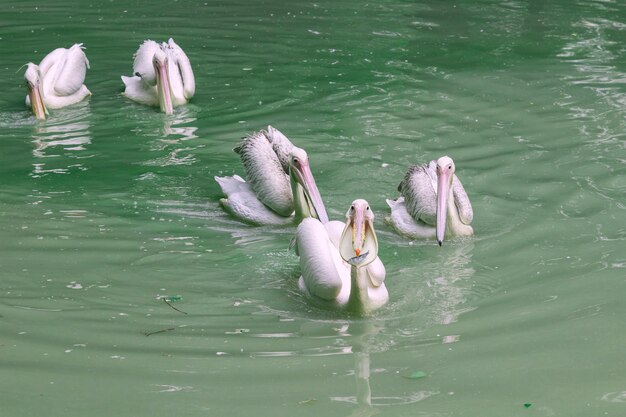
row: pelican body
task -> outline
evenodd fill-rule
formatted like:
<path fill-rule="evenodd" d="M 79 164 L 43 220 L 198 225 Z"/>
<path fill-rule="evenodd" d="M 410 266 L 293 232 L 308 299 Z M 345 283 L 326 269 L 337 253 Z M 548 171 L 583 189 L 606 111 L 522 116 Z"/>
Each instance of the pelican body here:
<path fill-rule="evenodd" d="M 168 42 L 158 43 L 151 40 L 144 41 L 134 55 L 133 76 L 121 76 L 125 86 L 124 95 L 130 99 L 139 103 L 152 106 L 159 106 L 161 110 L 167 114 L 171 114 L 175 106 L 187 103 L 190 98 L 195 94 L 195 80 L 190 62 L 184 51 L 170 38 Z"/>
<path fill-rule="evenodd" d="M 379 308 L 388 301 L 388 292 L 384 283 L 386 272 L 383 264 L 378 257 L 378 244 L 373 225 L 374 216 L 366 200 L 358 199 L 353 202 L 346 214 L 346 223 L 332 221 L 324 223 L 313 217 L 303 219 L 297 228 L 296 237 L 297 252 L 300 256 L 301 276 L 299 280 L 299 286 L 302 292 L 314 299 L 319 303 L 359 314 L 367 314 Z"/>
<path fill-rule="evenodd" d="M 226 211 L 243 221 L 254 224 L 287 224 L 305 217 L 314 216 L 327 222 L 328 218 L 309 165 L 308 156 L 304 150 L 295 146 L 279 131 L 271 126 L 266 129 L 256 132 L 244 138 L 241 144 L 233 150 L 240 155 L 246 174 L 247 182 L 239 176 L 214 177 L 227 197 L 219 201 Z"/>
<path fill-rule="evenodd" d="M 26 99 L 26 104 L 31 107 L 37 119 L 45 119 L 48 114 L 48 109 L 57 109 L 77 103 L 92 94 L 84 84 L 86 71 L 89 67 L 89 62 L 83 50 L 82 44 L 75 44 L 68 49 L 64 48 L 58 48 L 49 53 L 38 65 L 31 62 L 27 64 L 27 69 L 24 76 L 28 92 Z"/>
<path fill-rule="evenodd" d="M 444 156 L 435 161 L 431 161 L 427 164 L 411 166 L 397 189 L 402 196 L 395 200 L 388 199 L 387 202 L 391 209 L 391 216 L 386 220 L 400 233 L 413 238 L 431 238 L 435 237 L 441 246 L 445 236 L 473 236 L 473 229 L 470 225 L 473 218 L 473 212 L 471 204 L 462 184 L 455 174 L 455 166 L 453 161 L 449 156 Z"/>

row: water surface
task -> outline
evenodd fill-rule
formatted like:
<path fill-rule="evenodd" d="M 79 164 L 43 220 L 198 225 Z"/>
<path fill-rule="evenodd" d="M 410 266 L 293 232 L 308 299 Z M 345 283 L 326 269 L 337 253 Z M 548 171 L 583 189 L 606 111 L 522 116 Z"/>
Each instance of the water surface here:
<path fill-rule="evenodd" d="M 91 3 L 61 0 L 51 3 L 12 1 L 3 6 L 0 118 L 0 364 L 5 374 L 0 386 L 3 415 L 252 416 L 384 415 L 389 416 L 621 416 L 626 412 L 624 301 L 626 289 L 625 163 L 626 99 L 625 6 L 614 1 L 346 2 L 235 2 L 152 1 Z M 308 151 L 315 177 L 331 218 L 341 219 L 353 198 L 366 198 L 374 209 L 382 259 L 386 265 L 390 302 L 372 317 L 361 319 L 314 307 L 297 292 L 298 260 L 288 249 L 294 227 L 250 227 L 232 219 L 219 208 L 220 191 L 212 176 L 244 173 L 233 148 L 242 136 L 270 123 Z M 446 241 L 443 247 L 398 236 L 383 222 L 389 211 L 384 199 L 393 198 L 407 167 L 445 154 L 452 156 L 475 209 L 474 238 Z M 132 54 L 143 39 L 165 40 L 171 36 L 186 50 L 196 75 L 197 93 L 190 103 L 167 116 L 124 99 L 120 75 L 131 73 Z M 50 50 L 82 41 L 91 64 L 86 83 L 94 95 L 82 104 L 55 111 L 46 122 L 37 122 L 24 104 L 23 63 L 40 61 Z"/>

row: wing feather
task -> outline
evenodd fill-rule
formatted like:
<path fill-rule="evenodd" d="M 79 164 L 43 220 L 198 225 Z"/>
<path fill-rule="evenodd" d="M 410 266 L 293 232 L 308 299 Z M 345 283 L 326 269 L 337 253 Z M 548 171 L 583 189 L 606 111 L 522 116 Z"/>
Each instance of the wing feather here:
<path fill-rule="evenodd" d="M 433 185 L 437 181 L 433 179 L 434 167 L 435 162 L 431 160 L 430 164 L 410 166 L 398 189 L 404 198 L 407 210 L 415 220 L 419 220 L 430 225 L 435 225 L 436 221 L 436 189 Z"/>

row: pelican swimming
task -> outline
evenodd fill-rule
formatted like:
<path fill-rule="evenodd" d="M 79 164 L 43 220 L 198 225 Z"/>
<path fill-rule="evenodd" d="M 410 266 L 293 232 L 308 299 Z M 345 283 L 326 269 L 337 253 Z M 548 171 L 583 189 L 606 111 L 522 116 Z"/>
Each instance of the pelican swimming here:
<path fill-rule="evenodd" d="M 301 291 L 320 303 L 360 314 L 366 314 L 384 305 L 388 300 L 388 292 L 384 283 L 386 273 L 383 263 L 378 257 L 378 244 L 373 225 L 374 216 L 367 201 L 358 198 L 351 205 L 346 214 L 346 224 L 338 221 L 323 222 L 313 217 L 303 219 L 297 228 L 296 237 L 296 249 L 300 257 L 301 275 L 299 285 Z"/>
<path fill-rule="evenodd" d="M 84 52 L 81 44 L 74 44 L 70 49 L 58 48 L 49 53 L 38 65 L 31 62 L 27 64 L 27 69 L 24 76 L 28 92 L 26 99 L 26 104 L 31 107 L 37 119 L 45 119 L 48 113 L 48 109 L 57 109 L 80 102 L 91 93 L 84 84 L 86 71 L 89 67 L 89 62 Z"/>
<path fill-rule="evenodd" d="M 195 81 L 190 61 L 182 49 L 170 38 L 168 42 L 158 43 L 151 40 L 144 41 L 134 55 L 133 76 L 129 77 L 125 76 L 121 77 L 125 85 L 124 95 L 134 101 L 151 106 L 160 106 L 161 111 L 171 115 L 174 106 L 186 103 L 195 94 Z"/>
<path fill-rule="evenodd" d="M 302 149 L 295 146 L 279 131 L 271 126 L 245 137 L 240 145 L 233 150 L 240 155 L 246 174 L 247 182 L 238 175 L 226 177 L 214 177 L 227 197 L 219 200 L 225 210 L 241 220 L 254 224 L 287 224 L 305 217 L 314 216 L 327 223 L 328 217 L 310 169 L 307 153 Z"/>
<path fill-rule="evenodd" d="M 445 235 L 470 236 L 474 233 L 470 224 L 473 218 L 473 212 L 471 204 L 462 184 L 455 174 L 455 166 L 453 161 L 449 156 L 444 156 L 435 161 L 431 161 L 427 164 L 415 166 L 411 166 L 397 189 L 403 195 L 396 200 L 387 199 L 387 202 L 391 209 L 391 216 L 387 219 L 399 233 L 415 238 L 436 238 L 441 247 Z"/>

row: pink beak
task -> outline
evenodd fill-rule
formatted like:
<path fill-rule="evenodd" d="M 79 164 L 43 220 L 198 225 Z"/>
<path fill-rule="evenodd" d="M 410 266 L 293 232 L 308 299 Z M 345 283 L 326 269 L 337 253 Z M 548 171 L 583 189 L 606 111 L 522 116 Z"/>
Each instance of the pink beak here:
<path fill-rule="evenodd" d="M 438 166 L 437 171 L 437 196 L 436 219 L 436 235 L 439 245 L 441 246 L 443 242 L 446 228 L 447 205 L 449 196 L 452 172 L 451 170 L 444 168 L 440 169 Z"/>
<path fill-rule="evenodd" d="M 162 62 L 154 62 L 156 72 L 157 84 L 157 92 L 159 100 L 160 109 L 167 114 L 173 114 L 173 108 L 169 78 L 167 70 L 167 66 L 168 62 L 167 58 Z"/>
<path fill-rule="evenodd" d="M 354 212 L 354 219 L 352 223 L 352 238 L 353 246 L 355 253 L 357 257 L 361 255 L 362 247 L 364 243 L 365 239 L 365 233 L 366 225 L 364 220 L 364 216 L 365 212 L 364 207 L 356 204 Z"/>
<path fill-rule="evenodd" d="M 300 173 L 303 187 L 317 215 L 318 220 L 322 223 L 327 223 L 329 220 L 325 207 L 311 171 L 308 161 L 302 161 Z"/>

